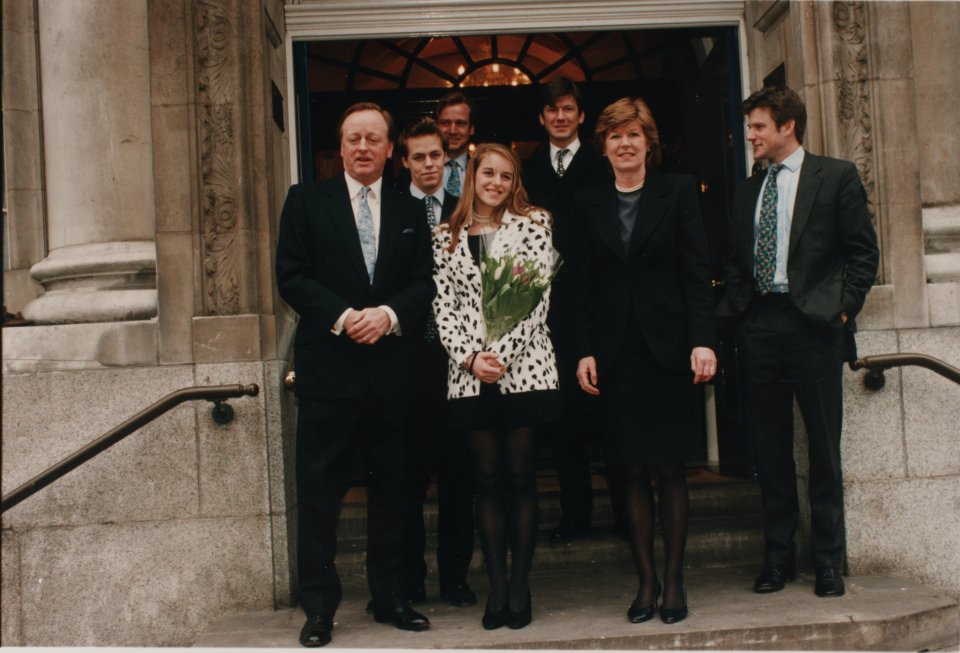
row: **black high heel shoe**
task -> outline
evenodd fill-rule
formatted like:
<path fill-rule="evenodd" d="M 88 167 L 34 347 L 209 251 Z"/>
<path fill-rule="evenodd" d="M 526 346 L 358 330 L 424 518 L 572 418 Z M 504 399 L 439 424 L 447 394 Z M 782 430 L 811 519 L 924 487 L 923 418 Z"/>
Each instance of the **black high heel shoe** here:
<path fill-rule="evenodd" d="M 667 624 L 676 623 L 683 620 L 688 616 L 687 595 L 685 584 L 682 586 L 683 600 L 683 606 L 676 608 L 667 608 L 663 606 L 660 607 L 660 617 L 663 622 Z"/>
<path fill-rule="evenodd" d="M 490 610 L 489 601 L 486 605 L 484 613 L 482 617 L 482 625 L 485 630 L 494 630 L 502 627 L 508 625 L 511 614 L 509 607 L 509 602 L 507 599 L 501 608 L 496 611 Z"/>
<path fill-rule="evenodd" d="M 642 589 L 639 590 L 637 596 L 629 608 L 627 614 L 628 620 L 632 623 L 641 623 L 652 619 L 662 588 L 658 581 L 651 603 L 647 605 L 640 604 Z"/>
<path fill-rule="evenodd" d="M 515 612 L 509 608 L 509 599 L 507 603 L 508 616 L 506 625 L 512 629 L 520 629 L 525 627 L 531 623 L 532 619 L 532 599 L 528 590 L 526 607 L 519 612 Z"/>

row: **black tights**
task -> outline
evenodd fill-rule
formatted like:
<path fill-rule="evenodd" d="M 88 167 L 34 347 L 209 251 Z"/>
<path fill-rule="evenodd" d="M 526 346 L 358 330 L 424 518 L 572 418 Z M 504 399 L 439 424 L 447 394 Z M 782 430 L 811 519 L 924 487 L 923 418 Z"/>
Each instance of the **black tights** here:
<path fill-rule="evenodd" d="M 502 431 L 492 430 L 469 431 L 468 437 L 477 477 L 476 502 L 476 514 L 490 586 L 488 605 L 491 610 L 498 611 L 509 600 L 510 608 L 517 612 L 526 608 L 529 589 L 529 579 L 536 540 L 539 513 L 534 464 L 535 447 L 534 431 L 530 427 Z M 511 552 L 511 569 L 508 583 L 507 570 L 507 548 L 508 538 Z"/>
<path fill-rule="evenodd" d="M 680 607 L 684 602 L 683 589 L 683 561 L 687 534 L 689 502 L 684 464 L 670 465 L 640 466 L 625 466 L 620 468 L 625 507 L 629 524 L 632 551 L 639 578 L 640 585 L 637 598 L 640 605 L 651 605 L 655 597 L 657 578 L 654 560 L 654 502 L 652 477 L 656 474 L 659 499 L 660 518 L 665 552 L 664 584 L 663 606 L 670 608 Z"/>

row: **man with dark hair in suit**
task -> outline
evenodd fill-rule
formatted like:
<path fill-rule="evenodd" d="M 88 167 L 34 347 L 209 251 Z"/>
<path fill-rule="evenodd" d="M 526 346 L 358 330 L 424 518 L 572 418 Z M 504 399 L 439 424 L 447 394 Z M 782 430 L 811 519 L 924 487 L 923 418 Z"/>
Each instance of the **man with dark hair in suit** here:
<path fill-rule="evenodd" d="M 549 140 L 523 163 L 523 180 L 532 204 L 548 209 L 554 219 L 554 243 L 563 258 L 570 258 L 573 243 L 569 242 L 571 230 L 563 224 L 563 214 L 577 190 L 600 184 L 609 178 L 608 167 L 589 144 L 579 140 L 579 129 L 585 118 L 580 90 L 570 78 L 559 76 L 541 86 L 538 95 L 539 118 Z M 557 543 L 566 543 L 591 530 L 593 499 L 586 440 L 596 427 L 595 400 L 581 392 L 576 382 L 577 361 L 573 356 L 569 346 L 571 318 L 569 267 L 562 266 L 553 284 L 548 322 L 558 359 L 561 391 L 564 397 L 564 414 L 562 422 L 552 429 L 561 493 L 561 522 L 551 531 L 550 540 Z M 615 492 L 611 487 L 611 495 L 617 507 Z"/>
<path fill-rule="evenodd" d="M 347 108 L 338 128 L 344 175 L 291 186 L 280 219 L 276 264 L 279 294 L 301 316 L 295 339 L 298 410 L 296 466 L 298 502 L 298 551 L 299 599 L 307 618 L 299 643 L 312 648 L 330 643 L 333 619 L 343 593 L 334 563 L 337 521 L 355 449 L 361 448 L 368 484 L 368 529 L 367 570 L 376 621 L 415 631 L 429 628 L 429 620 L 409 607 L 403 594 L 402 524 L 405 513 L 405 434 L 415 386 L 410 375 L 416 367 L 416 346 L 422 335 L 433 293 L 430 235 L 420 204 L 383 184 L 382 173 L 395 141 L 392 117 L 374 103 L 359 103 Z"/>
<path fill-rule="evenodd" d="M 406 594 L 415 603 L 426 599 L 424 581 L 427 572 L 423 504 L 431 476 L 436 474 L 438 495 L 437 562 L 441 598 L 456 607 L 467 607 L 476 604 L 476 596 L 466 582 L 474 545 L 473 497 L 474 475 L 465 438 L 446 432 L 447 354 L 437 337 L 436 326 L 432 319 L 417 344 L 417 354 L 415 415 L 410 435 L 411 451 L 418 453 L 410 462 L 411 490 L 413 495 L 409 502 L 411 513 L 407 520 L 409 535 L 405 544 Z M 448 219 L 459 198 L 445 191 L 443 184 L 443 172 L 446 161 L 447 139 L 433 118 L 422 118 L 403 129 L 398 142 L 402 164 L 410 174 L 410 185 L 404 190 L 421 203 L 425 218 L 431 228 Z"/>
<path fill-rule="evenodd" d="M 759 593 L 778 591 L 796 575 L 794 537 L 799 518 L 793 438 L 793 407 L 795 398 L 807 430 L 809 457 L 809 496 L 811 511 L 811 552 L 816 575 L 815 592 L 820 597 L 842 596 L 845 536 L 840 445 L 842 425 L 842 369 L 846 331 L 853 332 L 853 321 L 874 281 L 878 268 L 879 252 L 863 186 L 853 163 L 805 152 L 802 145 L 806 124 L 806 110 L 797 93 L 785 87 L 766 87 L 742 102 L 755 159 L 767 161 L 769 167 L 738 185 L 734 198 L 726 273 L 726 293 L 717 310 L 719 316 L 738 317 L 749 408 L 755 435 L 756 464 L 761 486 L 765 536 L 765 561 L 753 587 Z"/>
<path fill-rule="evenodd" d="M 470 97 L 456 90 L 440 98 L 435 109 L 435 118 L 447 140 L 448 146 L 448 157 L 444 167 L 443 186 L 450 193 L 459 197 L 462 190 L 463 177 L 465 173 L 470 143 L 475 132 L 476 118 L 476 105 Z"/>

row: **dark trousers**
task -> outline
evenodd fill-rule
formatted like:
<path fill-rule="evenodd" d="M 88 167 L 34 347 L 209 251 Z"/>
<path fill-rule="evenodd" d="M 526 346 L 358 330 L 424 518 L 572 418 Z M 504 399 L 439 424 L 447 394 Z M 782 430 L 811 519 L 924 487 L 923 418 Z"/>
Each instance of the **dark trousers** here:
<path fill-rule="evenodd" d="M 811 550 L 814 566 L 842 567 L 845 546 L 842 475 L 840 453 L 842 418 L 842 366 L 843 330 L 814 325 L 798 310 L 787 295 L 756 296 L 746 313 L 741 327 L 742 349 L 747 382 L 747 398 L 754 429 L 758 472 L 762 494 L 767 563 L 786 563 L 794 552 L 794 536 L 799 517 L 794 450 L 794 398 L 798 404 L 808 436 L 809 470 L 809 498 L 811 509 Z"/>
<path fill-rule="evenodd" d="M 418 358 L 417 380 L 418 388 L 415 412 L 408 436 L 409 493 L 407 525 L 408 531 L 404 547 L 405 575 L 405 591 L 409 593 L 422 583 L 427 575 L 426 552 L 426 527 L 423 515 L 424 502 L 431 479 L 436 477 L 438 500 L 437 548 L 437 566 L 441 592 L 466 581 L 474 547 L 474 508 L 475 479 L 466 434 L 451 432 L 446 428 L 446 408 L 447 354 L 438 341 L 424 343 Z"/>
<path fill-rule="evenodd" d="M 341 598 L 341 583 L 334 564 L 337 540 L 336 530 L 341 505 L 358 446 L 361 450 L 368 485 L 367 572 L 373 599 L 377 605 L 389 606 L 401 598 L 402 548 L 405 466 L 404 436 L 410 402 L 364 397 L 329 400 L 300 399 L 299 403 L 297 441 L 298 550 L 299 599 L 307 615 L 333 617 Z"/>

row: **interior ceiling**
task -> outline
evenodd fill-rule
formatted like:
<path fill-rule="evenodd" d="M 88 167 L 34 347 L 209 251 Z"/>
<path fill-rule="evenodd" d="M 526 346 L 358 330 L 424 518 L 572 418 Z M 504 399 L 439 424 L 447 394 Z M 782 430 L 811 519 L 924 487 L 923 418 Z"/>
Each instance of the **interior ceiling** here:
<path fill-rule="evenodd" d="M 643 31 L 584 32 L 466 36 L 420 37 L 389 40 L 320 41 L 309 44 L 308 57 L 315 65 L 308 66 L 311 92 L 419 88 L 445 88 L 485 85 L 496 86 L 538 83 L 561 73 L 577 81 L 609 81 L 659 78 L 679 48 L 686 54 L 693 51 L 701 65 L 716 43 L 712 32 L 701 34 L 691 29 L 663 29 Z"/>

